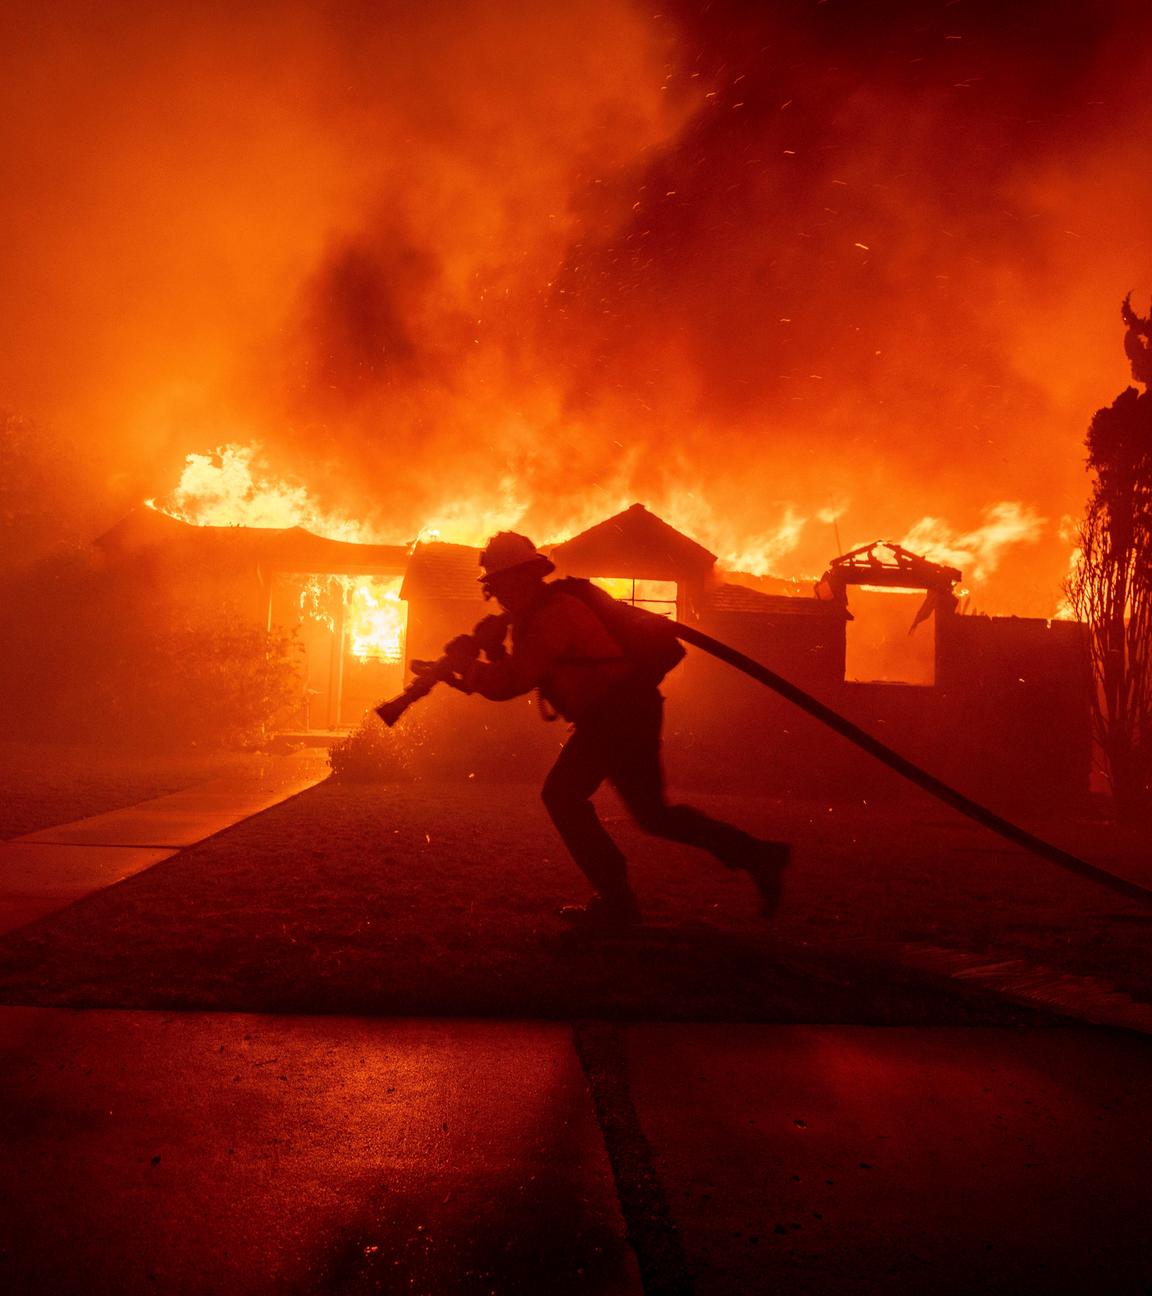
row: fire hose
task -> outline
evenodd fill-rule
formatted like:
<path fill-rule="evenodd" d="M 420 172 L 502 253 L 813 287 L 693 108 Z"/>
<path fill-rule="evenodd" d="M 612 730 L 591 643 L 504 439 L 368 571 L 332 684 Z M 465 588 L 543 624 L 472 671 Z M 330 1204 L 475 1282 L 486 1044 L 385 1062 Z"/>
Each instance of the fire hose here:
<path fill-rule="evenodd" d="M 683 623 L 672 622 L 670 627 L 678 639 L 696 647 L 764 685 L 933 797 L 1013 844 L 1069 872 L 1102 885 L 1126 897 L 1152 904 L 1152 890 L 1082 859 L 1029 832 L 926 771 L 790 681 L 725 643 Z M 412 662 L 417 678 L 399 695 L 375 709 L 390 728 L 410 706 L 453 672 L 447 658 L 443 657 L 434 662 Z"/>
<path fill-rule="evenodd" d="M 399 695 L 382 703 L 373 710 L 389 728 L 393 727 L 410 706 L 428 694 L 437 684 L 445 681 L 454 673 L 447 657 L 442 657 L 433 662 L 416 660 L 410 662 L 415 678 Z"/>

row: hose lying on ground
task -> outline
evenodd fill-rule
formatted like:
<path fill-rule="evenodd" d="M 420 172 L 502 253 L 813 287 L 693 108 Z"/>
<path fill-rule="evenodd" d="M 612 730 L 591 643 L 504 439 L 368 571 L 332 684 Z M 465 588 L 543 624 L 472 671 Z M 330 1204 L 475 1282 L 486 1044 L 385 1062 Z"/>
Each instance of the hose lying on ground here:
<path fill-rule="evenodd" d="M 935 777 L 788 680 L 735 649 L 693 627 L 677 622 L 669 623 L 677 638 L 698 648 L 766 686 L 932 796 L 1019 847 L 1067 871 L 1100 884 L 1124 896 L 1152 904 L 1152 889 L 1115 875 L 1037 837 Z M 401 694 L 376 708 L 376 712 L 391 728 L 409 707 L 445 679 L 451 668 L 446 656 L 433 663 L 413 663 L 417 676 Z"/>
<path fill-rule="evenodd" d="M 1070 872 L 1101 884 L 1127 897 L 1152 904 L 1152 889 L 1120 877 L 1047 842 L 997 814 L 921 768 L 791 682 L 733 648 L 690 626 L 675 621 L 672 626 L 677 637 L 733 667 L 774 691 L 912 783 L 986 828 L 1035 855 Z"/>

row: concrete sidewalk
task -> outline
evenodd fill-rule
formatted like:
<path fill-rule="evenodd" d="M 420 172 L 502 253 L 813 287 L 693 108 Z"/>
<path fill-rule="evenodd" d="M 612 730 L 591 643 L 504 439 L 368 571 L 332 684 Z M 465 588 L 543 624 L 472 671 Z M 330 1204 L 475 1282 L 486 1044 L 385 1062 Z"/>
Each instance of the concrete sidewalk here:
<path fill-rule="evenodd" d="M 94 1296 L 157 1292 L 262 1296 L 266 1293 L 632 1293 L 640 1290 L 734 1296 L 771 1292 L 900 1296 L 1146 1294 L 1152 1281 L 1152 1197 L 1147 1172 L 1152 1144 L 1152 1043 L 1142 1038 L 1086 1030 L 906 1029 L 602 1024 L 584 1074 L 565 1024 L 0 1009 L 0 1109 L 7 1155 L 0 1161 L 0 1286 L 7 1292 Z"/>
<path fill-rule="evenodd" d="M 287 756 L 268 756 L 255 775 L 218 778 L 131 806 L 0 842 L 0 934 L 22 926 L 151 866 L 208 837 L 312 787 L 329 775 L 325 751 L 314 749 Z"/>

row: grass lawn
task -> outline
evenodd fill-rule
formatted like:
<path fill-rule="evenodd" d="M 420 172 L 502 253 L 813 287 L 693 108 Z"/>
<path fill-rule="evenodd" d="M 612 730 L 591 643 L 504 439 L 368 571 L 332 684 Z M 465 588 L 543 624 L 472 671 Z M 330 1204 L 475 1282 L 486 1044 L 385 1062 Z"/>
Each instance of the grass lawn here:
<path fill-rule="evenodd" d="M 197 784 L 218 776 L 258 768 L 259 756 L 237 752 L 141 751 L 89 745 L 18 742 L 0 741 L 0 785 L 4 789 L 0 804 L 0 840 L 133 804 Z"/>
<path fill-rule="evenodd" d="M 691 797 L 710 812 L 795 844 L 795 859 L 781 913 L 771 926 L 759 919 L 750 884 L 702 855 L 640 835 L 607 794 L 601 808 L 632 861 L 633 880 L 646 909 L 646 927 L 636 936 L 564 946 L 556 906 L 585 892 L 547 820 L 533 785 L 472 783 L 323 784 L 72 908 L 0 939 L 0 1002 L 282 1011 L 547 1017 L 624 1016 L 710 1020 L 917 1022 L 1028 1020 L 1027 1013 L 939 995 L 861 958 L 872 941 L 924 940 L 1031 958 L 1066 970 L 1102 976 L 1137 994 L 1152 994 L 1147 937 L 1152 912 L 1029 858 L 917 794 L 898 806 L 831 806 L 717 795 Z"/>

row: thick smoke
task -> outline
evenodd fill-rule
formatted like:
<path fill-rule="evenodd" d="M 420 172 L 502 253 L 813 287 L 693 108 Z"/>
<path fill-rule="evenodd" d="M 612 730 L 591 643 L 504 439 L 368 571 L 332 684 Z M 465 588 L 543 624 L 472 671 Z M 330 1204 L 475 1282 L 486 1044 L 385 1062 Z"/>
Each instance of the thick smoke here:
<path fill-rule="evenodd" d="M 982 567 L 981 609 L 1046 614 L 1056 606 L 1068 555 L 1059 520 L 1079 512 L 1086 490 L 1081 442 L 1090 414 L 1127 382 L 1117 307 L 1130 288 L 1141 310 L 1149 293 L 1148 42 L 1152 19 L 1143 6 L 1094 2 L 690 4 L 650 7 L 600 0 L 554 6 L 443 2 L 417 6 L 358 3 L 159 7 L 122 3 L 9 6 L 0 22 L 0 140 L 11 181 L 0 204 L 0 281 L 11 339 L 0 351 L 0 406 L 100 448 L 94 492 L 106 519 L 175 484 L 184 454 L 258 440 L 273 464 L 397 541 L 475 515 L 551 538 L 639 498 L 726 556 L 766 554 L 779 573 L 816 574 L 838 547 L 910 536 Z"/>

